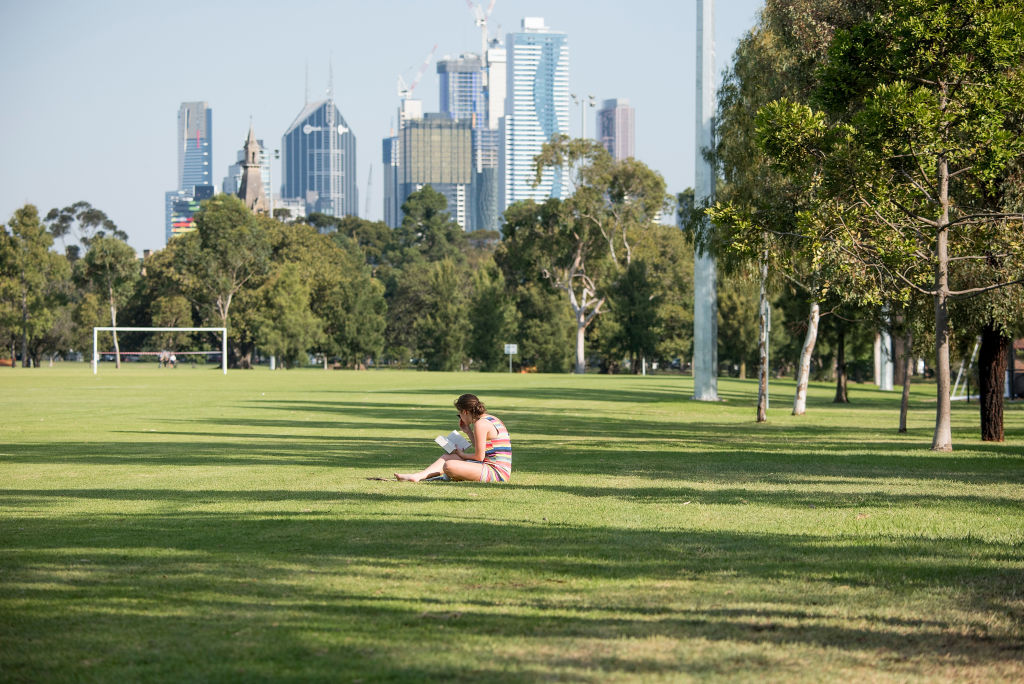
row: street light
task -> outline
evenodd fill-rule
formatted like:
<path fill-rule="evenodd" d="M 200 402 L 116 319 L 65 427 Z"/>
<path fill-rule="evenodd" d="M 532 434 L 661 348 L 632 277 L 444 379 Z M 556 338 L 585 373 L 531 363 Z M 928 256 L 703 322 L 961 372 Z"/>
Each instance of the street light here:
<path fill-rule="evenodd" d="M 270 196 L 269 200 L 270 206 L 270 214 L 271 218 L 274 218 L 274 192 L 272 180 L 272 164 L 268 166 L 268 179 L 270 186 Z M 273 159 L 276 161 L 280 159 L 280 150 L 275 148 L 273 151 Z"/>
<path fill-rule="evenodd" d="M 571 97 L 574 103 L 580 107 L 581 125 L 581 138 L 586 138 L 585 115 L 587 105 L 591 108 L 596 107 L 595 97 L 592 95 L 588 95 L 585 100 L 583 95 L 570 94 Z"/>

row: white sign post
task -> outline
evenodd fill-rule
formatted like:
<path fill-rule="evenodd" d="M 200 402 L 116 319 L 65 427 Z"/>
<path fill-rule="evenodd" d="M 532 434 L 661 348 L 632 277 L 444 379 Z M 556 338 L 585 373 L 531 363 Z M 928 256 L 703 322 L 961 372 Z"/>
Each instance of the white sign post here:
<path fill-rule="evenodd" d="M 517 344 L 512 343 L 510 344 L 504 344 L 504 350 L 505 354 L 509 356 L 509 372 L 512 373 L 512 355 L 518 354 L 517 348 Z"/>

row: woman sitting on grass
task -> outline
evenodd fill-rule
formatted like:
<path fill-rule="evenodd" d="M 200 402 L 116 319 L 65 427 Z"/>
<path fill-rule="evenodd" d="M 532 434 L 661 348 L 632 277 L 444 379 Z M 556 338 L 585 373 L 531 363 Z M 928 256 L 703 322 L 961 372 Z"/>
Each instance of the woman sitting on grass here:
<path fill-rule="evenodd" d="M 444 454 L 428 467 L 416 473 L 406 474 L 395 474 L 396 480 L 414 482 L 443 475 L 444 479 L 487 482 L 509 482 L 511 473 L 511 447 L 509 433 L 500 419 L 487 413 L 485 405 L 473 394 L 463 394 L 454 403 L 460 418 L 459 428 L 468 435 L 474 447 L 473 454 L 467 454 L 457 447 L 451 454 Z"/>

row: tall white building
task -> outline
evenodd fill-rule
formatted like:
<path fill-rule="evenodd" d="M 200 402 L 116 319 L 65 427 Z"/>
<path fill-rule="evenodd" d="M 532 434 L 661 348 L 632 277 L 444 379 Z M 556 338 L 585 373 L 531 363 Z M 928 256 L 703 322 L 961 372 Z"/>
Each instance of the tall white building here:
<path fill-rule="evenodd" d="M 550 30 L 539 16 L 523 18 L 520 32 L 507 34 L 506 43 L 507 69 L 507 92 L 505 100 L 504 139 L 501 175 L 503 179 L 501 203 L 502 210 L 517 201 L 531 199 L 540 202 L 552 197 L 567 198 L 570 192 L 568 175 L 558 170 L 545 171 L 538 186 L 534 186 L 534 158 L 555 134 L 569 134 L 570 97 L 569 88 L 569 50 L 567 34 Z"/>

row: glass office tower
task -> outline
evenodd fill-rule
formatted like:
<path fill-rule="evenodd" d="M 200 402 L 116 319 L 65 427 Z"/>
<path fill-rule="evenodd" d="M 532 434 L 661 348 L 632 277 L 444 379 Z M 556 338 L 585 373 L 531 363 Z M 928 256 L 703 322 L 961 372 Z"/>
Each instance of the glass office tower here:
<path fill-rule="evenodd" d="M 538 186 L 534 186 L 534 158 L 555 134 L 569 134 L 569 50 L 567 34 L 549 30 L 542 18 L 528 17 L 522 20 L 522 31 L 507 35 L 507 92 L 505 103 L 502 209 L 519 200 L 533 199 L 539 202 L 552 197 L 565 199 L 570 193 L 568 177 L 559 170 L 545 170 Z"/>
<path fill-rule="evenodd" d="M 174 236 L 194 229 L 192 217 L 199 207 L 199 202 L 211 196 L 213 187 L 212 172 L 212 110 L 205 101 L 182 102 L 178 111 L 176 144 L 177 150 L 177 189 L 165 193 L 165 240 L 169 241 Z"/>
<path fill-rule="evenodd" d="M 358 216 L 358 192 L 356 182 L 356 138 L 331 98 L 306 105 L 282 137 L 282 180 L 281 197 L 287 199 L 298 199 L 305 202 L 307 214 L 317 212 L 338 217 L 347 215 Z"/>
<path fill-rule="evenodd" d="M 212 110 L 206 102 L 186 102 L 181 104 L 178 114 L 178 133 L 177 137 L 178 155 L 178 190 L 190 190 L 197 185 L 212 185 Z"/>

